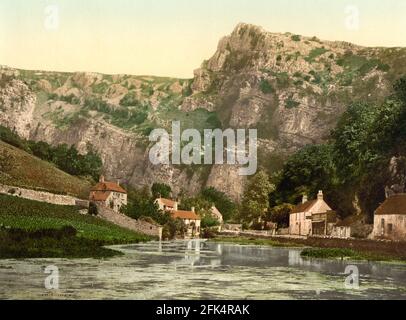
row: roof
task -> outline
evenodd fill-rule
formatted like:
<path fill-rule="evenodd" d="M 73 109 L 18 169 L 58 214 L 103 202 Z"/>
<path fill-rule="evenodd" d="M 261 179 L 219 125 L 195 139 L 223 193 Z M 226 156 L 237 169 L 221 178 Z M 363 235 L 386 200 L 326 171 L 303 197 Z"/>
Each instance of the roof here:
<path fill-rule="evenodd" d="M 376 215 L 406 215 L 406 194 L 396 194 L 388 198 L 379 206 L 375 212 Z"/>
<path fill-rule="evenodd" d="M 297 213 L 306 212 L 310 210 L 317 201 L 318 200 L 311 200 L 313 201 L 308 201 L 304 203 L 302 203 L 293 208 L 294 209 L 290 212 L 293 213 Z"/>
<path fill-rule="evenodd" d="M 211 213 L 217 216 L 222 216 L 221 212 L 214 206 L 212 206 L 211 209 Z"/>
<path fill-rule="evenodd" d="M 92 193 L 89 199 L 89 200 L 98 201 L 106 201 L 109 196 L 110 196 L 111 192 L 109 191 L 96 191 Z"/>
<path fill-rule="evenodd" d="M 91 191 L 100 191 L 104 192 L 109 191 L 121 193 L 127 193 L 121 186 L 116 183 L 112 182 L 100 182 L 95 185 L 95 186 L 91 188 Z"/>
<path fill-rule="evenodd" d="M 158 198 L 157 200 L 161 201 L 163 204 L 164 205 L 170 207 L 175 207 L 175 204 L 176 202 L 172 200 L 164 198 Z"/>
<path fill-rule="evenodd" d="M 175 210 L 177 211 L 172 211 L 171 214 L 173 218 L 177 218 L 193 220 L 201 220 L 201 219 L 195 212 L 191 211 Z"/>

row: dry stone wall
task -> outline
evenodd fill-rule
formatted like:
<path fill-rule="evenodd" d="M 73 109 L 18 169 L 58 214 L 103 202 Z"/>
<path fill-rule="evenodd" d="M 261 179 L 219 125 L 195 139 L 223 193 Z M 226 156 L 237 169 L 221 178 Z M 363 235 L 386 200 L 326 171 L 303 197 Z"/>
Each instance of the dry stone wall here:
<path fill-rule="evenodd" d="M 0 184 L 0 194 L 2 194 L 19 197 L 21 198 L 59 205 L 77 206 L 84 207 L 88 207 L 88 201 L 78 199 L 74 197 L 65 195 L 60 195 L 47 192 L 28 189 L 12 186 Z"/>
<path fill-rule="evenodd" d="M 144 234 L 155 237 L 162 238 L 162 227 L 160 226 L 143 221 L 137 220 L 130 218 L 123 214 L 114 212 L 113 210 L 100 204 L 96 204 L 98 211 L 98 216 L 108 221 L 127 229 Z"/>

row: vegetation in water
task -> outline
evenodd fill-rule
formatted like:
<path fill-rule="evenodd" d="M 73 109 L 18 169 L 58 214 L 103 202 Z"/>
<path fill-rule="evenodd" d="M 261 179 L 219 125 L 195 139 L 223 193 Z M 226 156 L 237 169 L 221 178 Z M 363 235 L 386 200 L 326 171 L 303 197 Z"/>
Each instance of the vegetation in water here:
<path fill-rule="evenodd" d="M 399 258 L 397 257 L 388 256 L 371 252 L 361 252 L 356 250 L 344 248 L 306 248 L 301 252 L 301 256 L 307 258 L 333 259 L 350 260 L 357 260 L 380 261 L 399 261 Z"/>

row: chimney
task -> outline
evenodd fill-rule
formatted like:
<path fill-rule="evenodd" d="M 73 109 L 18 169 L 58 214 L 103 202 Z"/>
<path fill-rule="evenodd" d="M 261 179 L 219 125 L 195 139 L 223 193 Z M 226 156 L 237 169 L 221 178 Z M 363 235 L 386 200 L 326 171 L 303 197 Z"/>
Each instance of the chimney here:
<path fill-rule="evenodd" d="M 117 185 L 120 186 L 120 181 L 121 180 L 117 179 Z"/>
<path fill-rule="evenodd" d="M 323 192 L 321 189 L 318 193 L 317 198 L 319 200 L 323 200 L 324 196 L 323 197 Z"/>
<path fill-rule="evenodd" d="M 302 198 L 302 204 L 306 203 L 308 200 L 308 199 L 307 195 L 304 194 Z"/>
<path fill-rule="evenodd" d="M 191 211 L 194 212 L 195 212 L 195 207 L 193 207 L 195 206 L 191 207 Z"/>
<path fill-rule="evenodd" d="M 176 200 L 174 203 L 174 210 L 177 211 L 178 209 L 178 203 Z"/>
<path fill-rule="evenodd" d="M 105 179 L 103 175 L 101 175 L 99 179 L 99 182 L 104 183 L 105 181 Z"/>

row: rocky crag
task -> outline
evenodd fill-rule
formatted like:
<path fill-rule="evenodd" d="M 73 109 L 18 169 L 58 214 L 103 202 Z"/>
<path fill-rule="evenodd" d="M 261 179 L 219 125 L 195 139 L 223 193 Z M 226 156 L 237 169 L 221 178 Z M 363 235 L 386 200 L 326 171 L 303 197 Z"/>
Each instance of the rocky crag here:
<path fill-rule="evenodd" d="M 74 144 L 83 153 L 92 145 L 102 156 L 106 176 L 110 179 L 122 179 L 137 187 L 163 181 L 171 185 L 175 193 L 183 191 L 193 194 L 205 186 L 213 186 L 239 200 L 247 177 L 238 176 L 238 168 L 228 165 L 198 166 L 153 166 L 148 159 L 149 148 L 148 135 L 154 128 L 170 128 L 171 120 L 180 120 L 183 128 L 258 128 L 259 145 L 258 154 L 260 167 L 272 172 L 279 169 L 288 155 L 307 144 L 324 142 L 338 117 L 351 102 L 359 100 L 380 102 L 389 93 L 395 80 L 406 73 L 406 48 L 374 48 L 358 46 L 350 43 L 326 41 L 297 35 L 268 33 L 260 27 L 240 23 L 232 33 L 221 40 L 213 57 L 206 61 L 195 72 L 194 79 L 178 79 L 146 76 L 108 75 L 93 73 L 69 73 L 17 70 L 0 66 L 0 124 L 13 129 L 23 137 L 56 145 L 61 143 Z"/>

